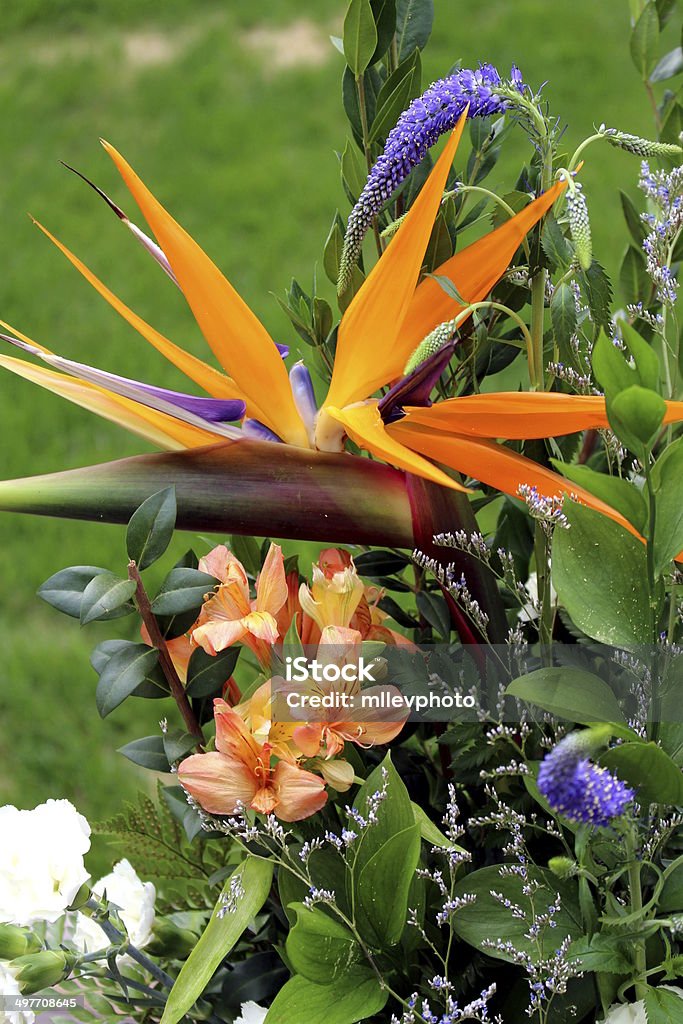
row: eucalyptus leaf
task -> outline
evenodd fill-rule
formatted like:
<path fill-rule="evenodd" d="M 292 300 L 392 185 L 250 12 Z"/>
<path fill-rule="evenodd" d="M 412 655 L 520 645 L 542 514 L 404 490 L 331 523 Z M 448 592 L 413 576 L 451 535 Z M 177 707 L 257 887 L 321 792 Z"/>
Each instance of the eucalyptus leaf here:
<path fill-rule="evenodd" d="M 101 673 L 96 692 L 96 702 L 99 713 L 104 718 L 116 708 L 148 678 L 158 663 L 158 651 L 144 644 L 131 644 L 111 655 Z M 165 691 L 159 690 L 162 695 Z"/>
<path fill-rule="evenodd" d="M 80 618 L 83 593 L 87 587 L 96 576 L 109 574 L 109 570 L 99 567 L 87 566 L 73 566 L 60 570 L 43 583 L 37 591 L 39 597 L 47 603 L 61 612 L 75 618 Z"/>
<path fill-rule="evenodd" d="M 200 698 L 211 696 L 218 693 L 232 675 L 238 660 L 240 651 L 239 647 L 232 647 L 213 656 L 208 654 L 201 648 L 196 648 L 191 655 L 188 666 L 186 692 L 189 697 Z"/>
<path fill-rule="evenodd" d="M 200 607 L 207 593 L 211 593 L 217 584 L 215 578 L 205 573 L 189 568 L 178 568 L 171 571 L 163 582 L 152 604 L 152 610 L 155 614 L 166 615 L 176 615 Z"/>
<path fill-rule="evenodd" d="M 93 621 L 107 619 L 115 615 L 126 614 L 134 610 L 130 600 L 136 589 L 135 581 L 120 578 L 111 573 L 107 572 L 95 576 L 86 587 L 82 596 L 80 615 L 81 625 L 85 625 Z"/>
<path fill-rule="evenodd" d="M 140 766 L 153 771 L 162 772 L 169 772 L 169 764 L 164 749 L 163 736 L 148 736 L 131 742 L 118 749 L 119 753 L 123 754 L 127 759 Z"/>

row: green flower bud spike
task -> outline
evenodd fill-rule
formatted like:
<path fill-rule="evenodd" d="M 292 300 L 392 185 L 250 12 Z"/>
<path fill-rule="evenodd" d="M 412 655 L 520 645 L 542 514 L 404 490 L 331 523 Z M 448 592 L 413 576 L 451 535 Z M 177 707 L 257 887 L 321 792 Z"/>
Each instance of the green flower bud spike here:
<path fill-rule="evenodd" d="M 456 330 L 455 319 L 440 324 L 417 345 L 404 367 L 404 375 L 408 375 L 428 359 L 437 353 L 447 343 L 451 341 Z"/>
<path fill-rule="evenodd" d="M 549 870 L 556 876 L 561 879 L 567 879 L 574 876 L 577 872 L 578 866 L 574 860 L 570 858 L 562 856 L 551 857 L 548 863 Z"/>
<path fill-rule="evenodd" d="M 680 145 L 650 140 L 601 125 L 598 133 L 604 137 L 609 144 L 638 156 L 646 158 L 679 156 L 683 150 Z"/>
<path fill-rule="evenodd" d="M 587 205 L 581 184 L 569 177 L 569 186 L 567 192 L 567 212 L 571 236 L 574 243 L 576 256 L 580 265 L 583 270 L 588 270 L 593 262 L 592 241 L 590 224 Z"/>

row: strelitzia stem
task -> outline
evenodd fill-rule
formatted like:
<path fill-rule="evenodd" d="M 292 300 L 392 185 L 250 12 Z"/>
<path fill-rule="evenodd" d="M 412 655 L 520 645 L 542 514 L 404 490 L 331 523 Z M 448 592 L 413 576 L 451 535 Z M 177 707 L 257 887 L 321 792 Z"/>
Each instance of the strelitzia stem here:
<path fill-rule="evenodd" d="M 131 560 L 128 566 L 128 576 L 136 585 L 135 600 L 142 619 L 147 630 L 152 644 L 159 653 L 159 662 L 174 699 L 189 733 L 197 739 L 198 749 L 201 753 L 205 740 L 204 735 L 195 715 L 182 683 L 173 664 L 165 639 L 160 629 L 135 561 Z"/>

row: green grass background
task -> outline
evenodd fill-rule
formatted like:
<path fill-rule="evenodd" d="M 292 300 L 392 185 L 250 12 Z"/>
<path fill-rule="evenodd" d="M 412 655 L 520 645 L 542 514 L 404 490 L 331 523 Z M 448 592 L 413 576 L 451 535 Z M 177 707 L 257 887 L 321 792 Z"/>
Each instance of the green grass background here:
<path fill-rule="evenodd" d="M 180 377 L 101 300 L 29 221 L 27 211 L 42 220 L 132 306 L 168 336 L 202 354 L 203 344 L 182 299 L 91 192 L 58 164 L 61 158 L 87 173 L 132 213 L 132 204 L 98 142 L 101 135 L 119 147 L 165 204 L 210 253 L 279 340 L 292 342 L 292 332 L 269 292 L 282 292 L 293 275 L 308 283 L 336 206 L 346 213 L 334 149 L 342 149 L 347 128 L 340 101 L 341 58 L 324 40 L 341 29 L 344 0 L 271 0 L 267 5 L 189 0 L 24 0 L 0 6 L 0 201 L 3 261 L 0 277 L 0 317 L 65 355 L 168 386 L 183 386 Z M 1 515 L 0 519 L 0 801 L 29 806 L 50 796 L 68 796 L 93 820 L 112 812 L 141 783 L 135 769 L 114 751 L 122 742 L 155 731 L 160 704 L 133 700 L 101 722 L 94 707 L 95 676 L 88 664 L 88 652 L 101 638 L 131 634 L 126 622 L 83 630 L 36 599 L 38 585 L 58 568 L 75 563 L 102 564 L 120 572 L 126 564 L 121 528 Z M 628 2 L 510 0 L 436 0 L 436 30 L 426 56 L 427 80 L 444 73 L 456 61 L 491 60 L 504 70 L 515 60 L 534 86 L 548 79 L 547 98 L 567 126 L 567 148 L 572 148 L 601 121 L 635 132 L 651 133 L 651 114 L 628 52 Z M 144 451 L 146 446 L 119 429 L 4 373 L 0 378 L 0 477 L 8 478 L 78 466 Z M 582 176 L 592 211 L 597 254 L 612 271 L 626 242 L 616 188 L 633 190 L 639 163 L 623 153 L 591 149 Z M 310 66 L 302 55 L 285 68 L 272 66 L 272 45 L 283 49 L 297 21 L 323 46 L 320 62 Z M 502 164 L 490 178 L 493 187 L 512 188 L 512 164 Z M 254 32 L 269 31 L 270 49 L 253 46 Z M 107 853 L 97 850 L 92 870 L 106 869 Z M 174 543 L 178 554 L 189 544 L 185 535 Z M 520 135 L 514 152 L 523 156 L 525 143 Z"/>

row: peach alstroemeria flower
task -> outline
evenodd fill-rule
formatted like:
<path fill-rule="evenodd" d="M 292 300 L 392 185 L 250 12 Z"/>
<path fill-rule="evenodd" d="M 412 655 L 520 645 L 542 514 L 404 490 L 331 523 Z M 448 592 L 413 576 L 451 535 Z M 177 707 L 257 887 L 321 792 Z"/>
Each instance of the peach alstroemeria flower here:
<path fill-rule="evenodd" d="M 272 646 L 280 637 L 276 616 L 287 600 L 287 589 L 282 552 L 278 545 L 272 543 L 256 583 L 256 599 L 251 599 L 247 574 L 238 559 L 222 545 L 215 549 L 200 562 L 200 568 L 221 580 L 216 591 L 203 605 L 197 623 L 192 632 L 192 641 L 213 656 L 237 642 L 243 642 L 253 650 L 262 665 L 266 666 L 270 663 Z"/>
<path fill-rule="evenodd" d="M 349 554 L 338 549 L 327 549 L 321 553 L 318 563 L 312 566 L 312 585 L 302 584 L 299 590 L 299 600 L 304 616 L 304 627 L 302 631 L 302 639 L 304 643 L 313 643 L 318 639 L 310 623 L 317 625 L 318 635 L 329 626 L 348 628 L 364 594 L 365 587 Z M 331 562 L 329 557 L 332 552 L 334 556 Z M 310 621 L 307 625 L 306 618 Z"/>
<path fill-rule="evenodd" d="M 381 708 L 368 708 L 366 704 L 363 709 L 363 721 L 354 721 L 352 715 L 346 716 L 342 710 L 323 721 L 308 721 L 294 729 L 293 737 L 296 747 L 307 757 L 333 758 L 342 753 L 346 741 L 365 747 L 388 743 L 400 733 L 408 717 L 407 712 L 398 719 L 387 720 L 387 712 Z M 361 634 L 356 630 L 327 626 L 322 633 L 316 660 L 322 665 L 357 665 L 361 651 Z M 303 684 L 305 694 L 321 696 L 347 694 L 352 702 L 358 703 L 361 694 L 365 697 L 400 697 L 399 689 L 391 685 L 381 684 L 361 689 L 359 679 L 331 683 L 312 681 Z M 299 684 L 286 684 L 285 690 L 302 692 Z M 305 708 L 300 714 L 306 717 Z"/>
<path fill-rule="evenodd" d="M 209 814 L 233 814 L 244 806 L 263 814 L 273 813 L 284 821 L 297 821 L 308 817 L 322 808 L 327 800 L 324 781 L 316 775 L 299 767 L 295 761 L 281 760 L 271 767 L 272 749 L 268 743 L 260 744 L 251 733 L 241 716 L 223 700 L 215 699 L 214 706 L 216 725 L 216 751 L 193 755 L 181 762 L 178 771 L 179 782 Z"/>

